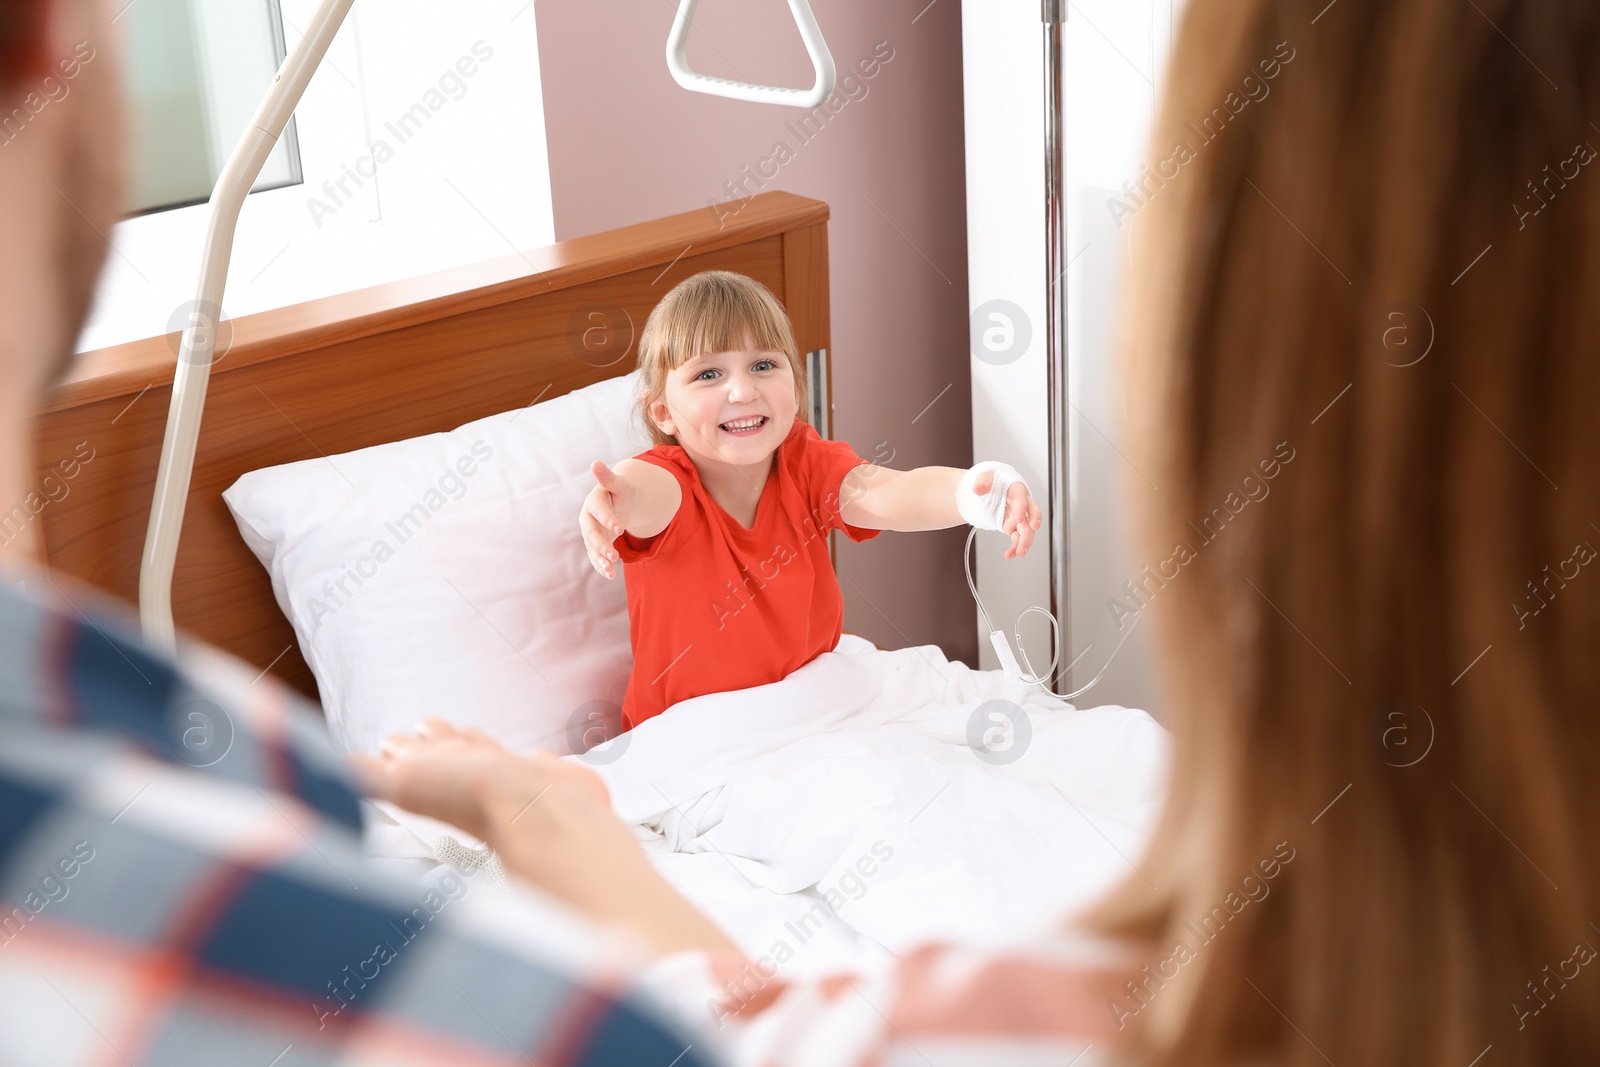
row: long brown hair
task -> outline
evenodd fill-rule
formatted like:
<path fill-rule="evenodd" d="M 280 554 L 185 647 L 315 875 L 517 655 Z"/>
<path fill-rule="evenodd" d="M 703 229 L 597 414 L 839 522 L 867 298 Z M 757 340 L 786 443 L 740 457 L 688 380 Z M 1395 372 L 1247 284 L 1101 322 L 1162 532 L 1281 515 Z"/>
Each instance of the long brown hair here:
<path fill-rule="evenodd" d="M 1134 209 L 1121 338 L 1131 460 L 1158 489 L 1133 479 L 1140 559 L 1170 557 L 1181 542 L 1191 558 L 1150 598 L 1175 753 L 1169 798 L 1139 869 L 1084 919 L 1088 928 L 1141 944 L 1151 962 L 1112 1010 L 1140 1062 L 1207 1066 L 1261 1059 L 1277 1065 L 1489 1065 L 1600 1062 L 1600 622 L 1600 483 L 1600 167 L 1587 165 L 1600 141 L 1600 7 L 1586 0 L 1189 0 L 1150 146 L 1151 172 Z M 1262 498 L 1212 539 L 1197 525 L 1282 447 L 1292 454 Z M 1236 107 L 1243 79 L 1289 49 L 1266 97 Z M 1246 901 L 1246 877 L 1271 890 Z M 1232 120 L 1202 126 L 1218 105 Z"/>

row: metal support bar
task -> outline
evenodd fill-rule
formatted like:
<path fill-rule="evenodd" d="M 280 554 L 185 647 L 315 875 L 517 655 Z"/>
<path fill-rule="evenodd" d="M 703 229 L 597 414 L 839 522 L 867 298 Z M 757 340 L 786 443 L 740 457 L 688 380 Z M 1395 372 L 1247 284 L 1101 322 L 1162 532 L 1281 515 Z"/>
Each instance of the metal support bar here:
<path fill-rule="evenodd" d="M 666 46 L 666 55 L 669 71 L 676 82 L 684 89 L 752 102 L 811 108 L 819 106 L 834 93 L 836 78 L 835 64 L 807 0 L 788 0 L 794 20 L 814 69 L 814 84 L 808 89 L 777 87 L 741 82 L 699 74 L 689 67 L 687 59 L 687 44 L 699 0 L 681 0 Z"/>
<path fill-rule="evenodd" d="M 831 439 L 831 406 L 828 402 L 828 397 L 827 348 L 808 351 L 805 355 L 807 380 L 811 406 L 811 423 L 823 439 Z"/>
<path fill-rule="evenodd" d="M 1069 260 L 1067 251 L 1066 158 L 1063 83 L 1063 38 L 1067 9 L 1066 0 L 1042 0 L 1042 18 L 1044 25 L 1045 129 L 1046 339 L 1048 474 L 1049 487 L 1048 536 L 1051 587 L 1050 611 L 1059 621 L 1060 674 L 1050 680 L 1048 689 L 1057 690 L 1057 680 L 1067 676 L 1066 664 L 1071 662 L 1069 494 L 1070 463 L 1067 324 L 1068 319 L 1066 269 Z"/>
<path fill-rule="evenodd" d="M 194 307 L 189 314 L 190 326 L 183 331 L 140 571 L 139 594 L 142 633 L 150 644 L 170 652 L 176 647 L 171 601 L 171 583 L 190 484 L 235 231 L 242 205 L 354 0 L 323 0 L 302 39 L 281 65 L 267 93 L 223 169 L 211 196 L 211 212 Z"/>

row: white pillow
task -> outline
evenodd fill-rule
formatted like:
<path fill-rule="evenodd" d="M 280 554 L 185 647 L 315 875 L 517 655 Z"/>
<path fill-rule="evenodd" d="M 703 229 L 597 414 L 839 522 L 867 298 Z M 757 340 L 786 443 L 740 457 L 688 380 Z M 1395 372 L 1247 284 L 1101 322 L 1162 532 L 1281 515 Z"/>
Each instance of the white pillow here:
<path fill-rule="evenodd" d="M 241 476 L 223 495 L 245 540 L 270 574 L 274 593 L 317 680 L 329 728 L 346 751 L 375 752 L 382 739 L 431 715 L 478 727 L 513 750 L 536 746 L 567 755 L 597 741 L 601 722 L 615 730 L 632 661 L 623 579 L 604 579 L 588 563 L 576 520 L 583 498 L 594 484 L 588 468 L 596 458 L 611 463 L 651 447 L 631 410 L 638 371 L 540 403 L 467 423 L 455 430 L 254 471 Z"/>

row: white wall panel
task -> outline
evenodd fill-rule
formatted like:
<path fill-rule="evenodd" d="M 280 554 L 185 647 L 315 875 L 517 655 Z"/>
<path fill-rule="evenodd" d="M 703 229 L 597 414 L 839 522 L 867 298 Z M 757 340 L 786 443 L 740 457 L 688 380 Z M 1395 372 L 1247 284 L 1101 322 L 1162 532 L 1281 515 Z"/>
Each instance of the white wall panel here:
<path fill-rule="evenodd" d="M 1071 643 L 1065 659 L 1078 661 L 1068 681 L 1078 686 L 1098 672 L 1123 632 L 1108 603 L 1140 569 L 1128 550 L 1124 495 L 1131 479 L 1143 479 L 1124 456 L 1114 366 L 1114 318 L 1131 221 L 1118 218 L 1108 203 L 1138 171 L 1180 6 L 1172 0 L 1073 0 L 1064 36 L 1067 142 L 1070 453 Z M 1038 0 L 967 0 L 963 8 L 970 309 L 975 312 L 972 394 L 974 458 L 1009 461 L 1027 479 L 1041 505 L 1048 504 L 1045 307 L 1044 146 L 1044 35 Z M 1042 539 L 1022 561 L 1002 559 L 1006 542 L 1000 535 L 979 533 L 975 574 L 994 623 L 1012 636 L 1026 607 L 1049 605 L 1049 570 Z M 1118 703 L 1158 711 L 1147 633 L 1136 632 L 1098 687 L 1079 699 L 1079 705 Z M 988 313 L 997 299 L 1017 305 L 1030 338 L 1027 347 L 1008 352 L 984 346 L 983 330 L 1000 324 Z M 1023 644 L 1037 672 L 1048 664 L 1051 649 L 1049 623 L 1037 612 L 1022 621 Z M 980 636 L 981 666 L 999 666 L 985 635 Z"/>

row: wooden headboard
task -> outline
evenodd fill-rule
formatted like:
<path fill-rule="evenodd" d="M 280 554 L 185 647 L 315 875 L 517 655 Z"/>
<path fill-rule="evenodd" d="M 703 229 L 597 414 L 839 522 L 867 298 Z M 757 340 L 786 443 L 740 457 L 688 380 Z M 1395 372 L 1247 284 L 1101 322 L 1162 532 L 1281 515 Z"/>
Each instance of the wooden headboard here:
<path fill-rule="evenodd" d="M 220 493 L 250 470 L 447 430 L 482 417 L 556 396 L 635 369 L 637 333 L 659 298 L 685 277 L 706 269 L 736 270 L 763 282 L 786 305 L 801 354 L 829 348 L 827 204 L 787 193 L 769 192 L 750 199 L 735 215 L 702 209 L 467 266 L 231 320 L 232 341 L 212 371 L 175 570 L 172 600 L 176 627 L 271 672 L 315 700 L 317 687 L 261 565 L 244 543 Z M 136 604 L 139 572 L 176 363 L 177 333 L 86 353 L 38 411 L 34 423 L 35 472 L 65 481 L 69 491 L 40 510 L 43 561 Z M 63 461 L 76 461 L 71 479 L 63 479 Z"/>

